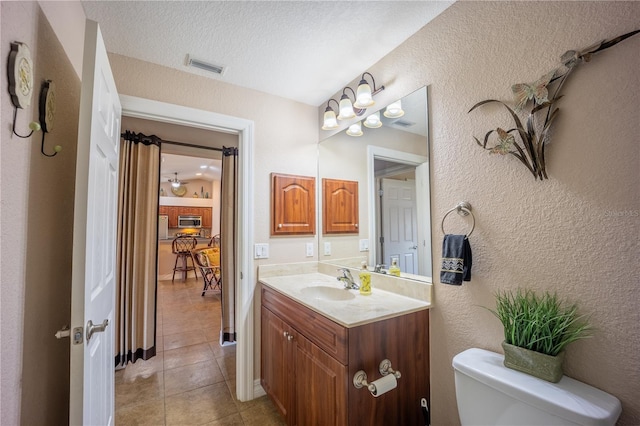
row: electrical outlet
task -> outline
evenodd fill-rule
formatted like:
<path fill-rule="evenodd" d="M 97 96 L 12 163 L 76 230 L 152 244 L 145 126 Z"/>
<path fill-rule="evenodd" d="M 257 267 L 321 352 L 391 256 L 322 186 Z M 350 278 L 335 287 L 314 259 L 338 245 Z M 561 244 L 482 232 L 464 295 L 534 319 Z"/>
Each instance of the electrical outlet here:
<path fill-rule="evenodd" d="M 369 240 L 367 239 L 360 239 L 359 242 L 359 250 L 360 252 L 364 252 L 369 251 Z"/>
<path fill-rule="evenodd" d="M 254 247 L 254 258 L 257 259 L 265 259 L 269 257 L 269 244 L 255 244 Z"/>
<path fill-rule="evenodd" d="M 313 257 L 314 255 L 314 243 L 310 242 L 306 243 L 306 256 L 309 257 Z"/>
<path fill-rule="evenodd" d="M 324 242 L 324 255 L 326 256 L 330 256 L 331 254 L 331 243 L 329 242 Z"/>

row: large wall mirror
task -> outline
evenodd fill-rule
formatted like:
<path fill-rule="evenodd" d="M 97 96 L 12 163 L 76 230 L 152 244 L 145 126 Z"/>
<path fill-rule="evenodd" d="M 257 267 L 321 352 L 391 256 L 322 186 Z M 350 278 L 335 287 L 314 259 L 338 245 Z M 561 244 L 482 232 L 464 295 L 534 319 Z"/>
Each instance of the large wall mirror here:
<path fill-rule="evenodd" d="M 366 260 L 370 270 L 379 269 L 382 273 L 386 273 L 394 258 L 401 270 L 401 276 L 431 282 L 432 276 L 430 212 L 429 161 L 427 106 L 427 88 L 423 87 L 399 100 L 403 114 L 385 116 L 386 108 L 379 109 L 382 126 L 375 128 L 362 127 L 362 135 L 358 137 L 352 136 L 343 131 L 319 143 L 319 198 L 320 202 L 319 227 L 319 260 L 340 266 L 359 267 L 362 261 Z M 323 224 L 326 215 L 322 179 L 343 180 L 351 184 L 357 181 L 357 222 L 351 232 L 327 233 Z"/>

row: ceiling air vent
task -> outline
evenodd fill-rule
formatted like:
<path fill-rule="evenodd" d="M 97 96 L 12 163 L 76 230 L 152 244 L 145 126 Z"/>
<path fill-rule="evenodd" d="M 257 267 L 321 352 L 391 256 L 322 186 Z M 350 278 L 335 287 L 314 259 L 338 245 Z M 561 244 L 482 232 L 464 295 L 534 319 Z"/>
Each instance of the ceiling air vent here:
<path fill-rule="evenodd" d="M 392 124 L 396 126 L 407 128 L 414 126 L 417 123 L 409 121 L 400 119 L 395 121 Z"/>
<path fill-rule="evenodd" d="M 224 66 L 212 64 L 205 62 L 195 58 L 193 58 L 187 55 L 187 66 L 198 68 L 212 73 L 220 75 L 224 75 L 226 69 Z"/>

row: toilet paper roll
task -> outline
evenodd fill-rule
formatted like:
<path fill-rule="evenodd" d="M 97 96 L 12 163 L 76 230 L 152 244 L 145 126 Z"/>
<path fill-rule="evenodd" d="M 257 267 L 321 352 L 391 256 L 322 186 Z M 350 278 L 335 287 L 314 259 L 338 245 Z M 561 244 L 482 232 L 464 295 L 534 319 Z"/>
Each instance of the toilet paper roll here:
<path fill-rule="evenodd" d="M 392 374 L 388 375 L 383 377 L 375 381 L 370 384 L 369 389 L 371 393 L 375 398 L 397 387 L 397 378 Z"/>

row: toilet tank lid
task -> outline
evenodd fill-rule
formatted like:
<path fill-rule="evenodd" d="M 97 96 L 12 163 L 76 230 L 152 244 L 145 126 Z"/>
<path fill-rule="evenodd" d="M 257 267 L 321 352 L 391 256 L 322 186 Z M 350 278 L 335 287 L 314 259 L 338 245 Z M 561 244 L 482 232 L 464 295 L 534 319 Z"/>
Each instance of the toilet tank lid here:
<path fill-rule="evenodd" d="M 503 366 L 504 355 L 476 348 L 471 348 L 455 356 L 452 363 L 455 370 L 499 391 L 546 412 L 581 425 L 614 425 L 621 412 L 621 403 L 616 397 L 589 385 L 565 376 L 557 383 L 552 383 Z"/>

